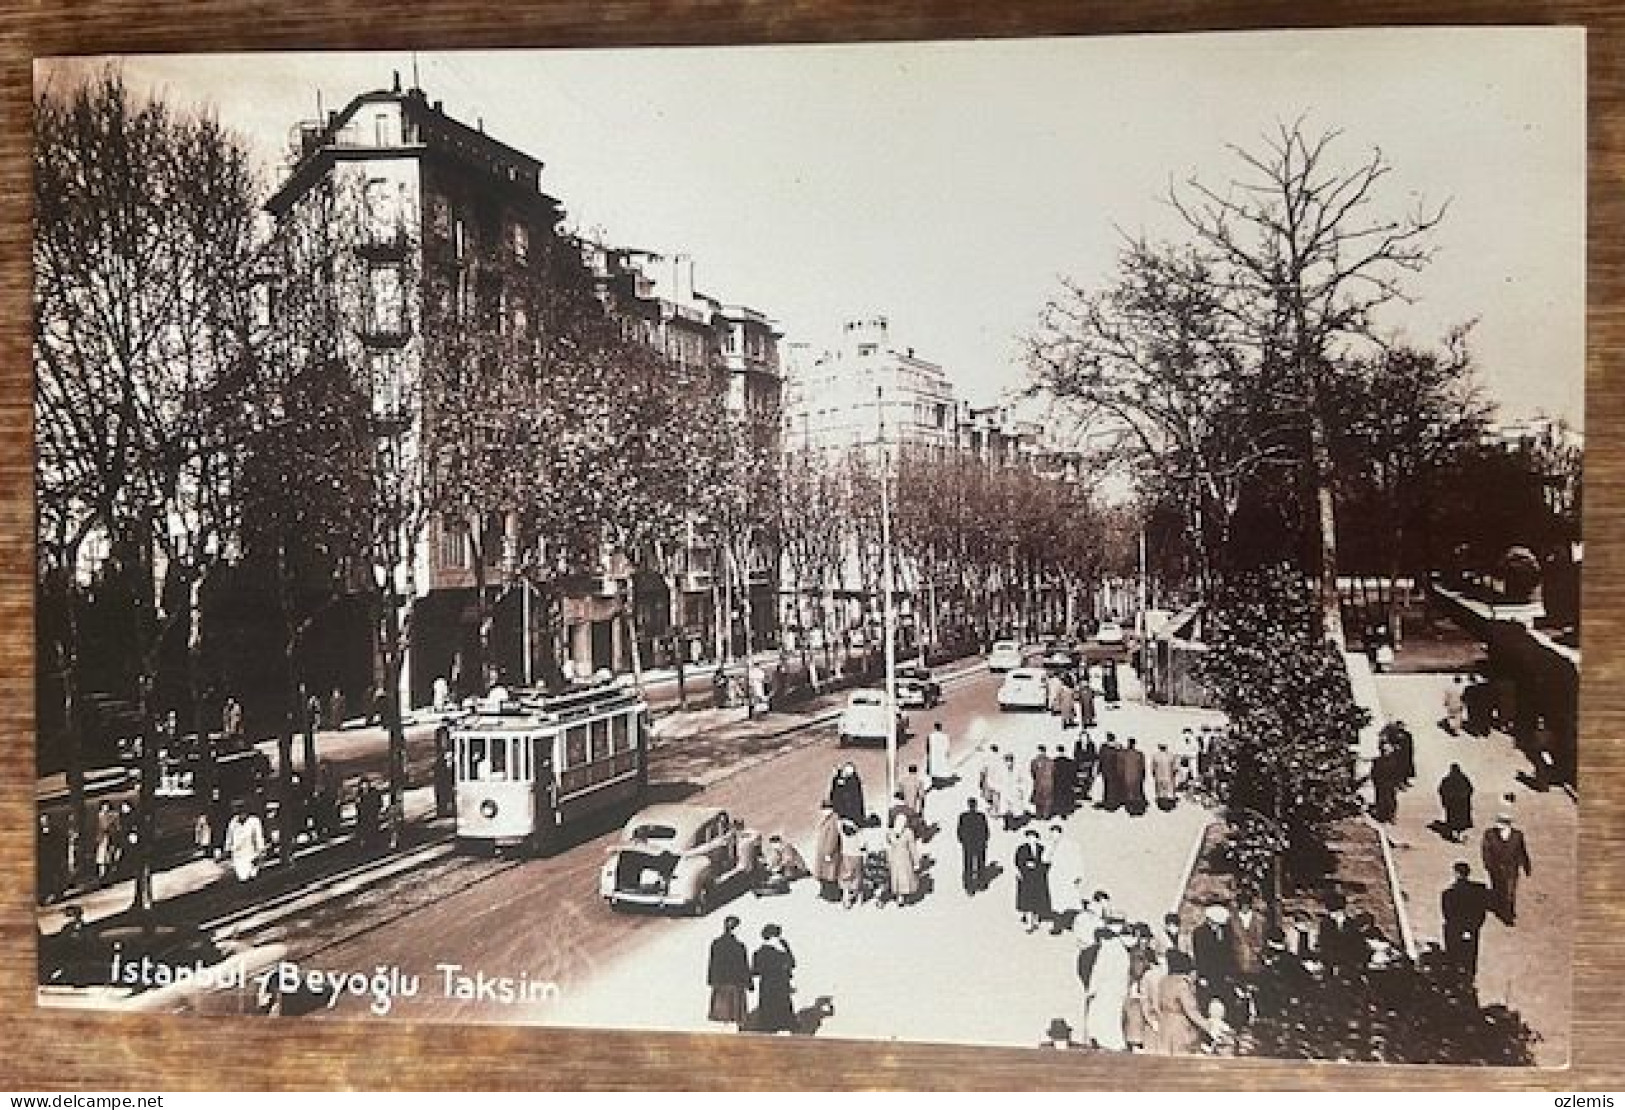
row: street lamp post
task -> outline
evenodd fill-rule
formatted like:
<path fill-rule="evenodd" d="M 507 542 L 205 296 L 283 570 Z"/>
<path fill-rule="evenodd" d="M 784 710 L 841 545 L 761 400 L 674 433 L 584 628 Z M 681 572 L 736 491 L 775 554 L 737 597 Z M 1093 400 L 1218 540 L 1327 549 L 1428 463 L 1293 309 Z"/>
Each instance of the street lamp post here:
<path fill-rule="evenodd" d="M 896 772 L 898 737 L 898 722 L 896 694 L 896 621 L 894 607 L 894 572 L 891 536 L 890 482 L 889 461 L 887 456 L 883 388 L 877 386 L 877 404 L 880 466 L 883 617 L 886 705 L 888 717 L 886 769 L 887 773 L 886 806 L 896 792 Z"/>

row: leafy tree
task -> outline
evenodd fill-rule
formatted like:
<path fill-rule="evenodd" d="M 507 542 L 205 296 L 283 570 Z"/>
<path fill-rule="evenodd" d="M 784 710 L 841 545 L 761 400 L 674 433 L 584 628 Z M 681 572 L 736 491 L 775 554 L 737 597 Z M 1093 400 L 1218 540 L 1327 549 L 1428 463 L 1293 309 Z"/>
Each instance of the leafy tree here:
<path fill-rule="evenodd" d="M 1203 635 L 1208 647 L 1199 665 L 1199 676 L 1229 720 L 1213 755 L 1217 800 L 1224 805 L 1235 831 L 1235 864 L 1243 883 L 1278 902 L 1284 878 L 1304 882 L 1317 876 L 1327 860 L 1326 837 L 1333 823 L 1360 812 L 1353 748 L 1369 714 L 1355 704 L 1340 654 L 1319 637 L 1316 606 L 1300 574 L 1284 566 L 1237 576 L 1218 593 Z"/>

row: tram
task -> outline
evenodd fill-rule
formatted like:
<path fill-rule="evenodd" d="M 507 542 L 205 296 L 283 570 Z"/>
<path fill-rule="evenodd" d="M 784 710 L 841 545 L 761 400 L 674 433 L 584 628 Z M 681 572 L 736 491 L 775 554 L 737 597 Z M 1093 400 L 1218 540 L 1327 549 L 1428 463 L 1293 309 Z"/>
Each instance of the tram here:
<path fill-rule="evenodd" d="M 530 695 L 486 701 L 452 727 L 458 841 L 461 848 L 520 849 L 542 853 L 554 850 L 567 827 L 606 810 L 636 808 L 647 789 L 649 724 L 647 704 L 636 689 L 604 684 L 548 696 Z"/>

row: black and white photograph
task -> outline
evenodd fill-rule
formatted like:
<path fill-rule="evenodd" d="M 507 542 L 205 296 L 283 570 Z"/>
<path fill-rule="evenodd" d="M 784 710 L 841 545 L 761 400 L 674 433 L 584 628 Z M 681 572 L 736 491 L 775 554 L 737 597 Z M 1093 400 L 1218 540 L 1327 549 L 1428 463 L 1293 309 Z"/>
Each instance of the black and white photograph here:
<path fill-rule="evenodd" d="M 35 60 L 32 188 L 38 1005 L 151 1015 L 534 1026 L 1019 1048 L 1084 1054 L 1562 1068 L 1569 1063 L 1577 833 L 1586 278 L 1586 32 L 1579 28 L 1416 27 L 791 46 L 68 56 Z"/>

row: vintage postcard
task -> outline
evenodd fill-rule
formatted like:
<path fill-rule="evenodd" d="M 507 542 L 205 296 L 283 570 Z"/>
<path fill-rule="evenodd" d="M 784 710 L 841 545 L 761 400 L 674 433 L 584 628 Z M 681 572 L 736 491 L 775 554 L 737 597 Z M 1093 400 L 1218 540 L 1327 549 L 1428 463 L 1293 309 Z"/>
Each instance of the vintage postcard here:
<path fill-rule="evenodd" d="M 51 58 L 34 65 L 39 1004 L 308 1021 L 497 1023 L 1030 1047 L 1047 1051 L 1545 1066 L 1567 1062 L 1575 904 L 1584 323 L 1585 39 L 1581 29 L 1438 28 L 751 48 Z"/>

